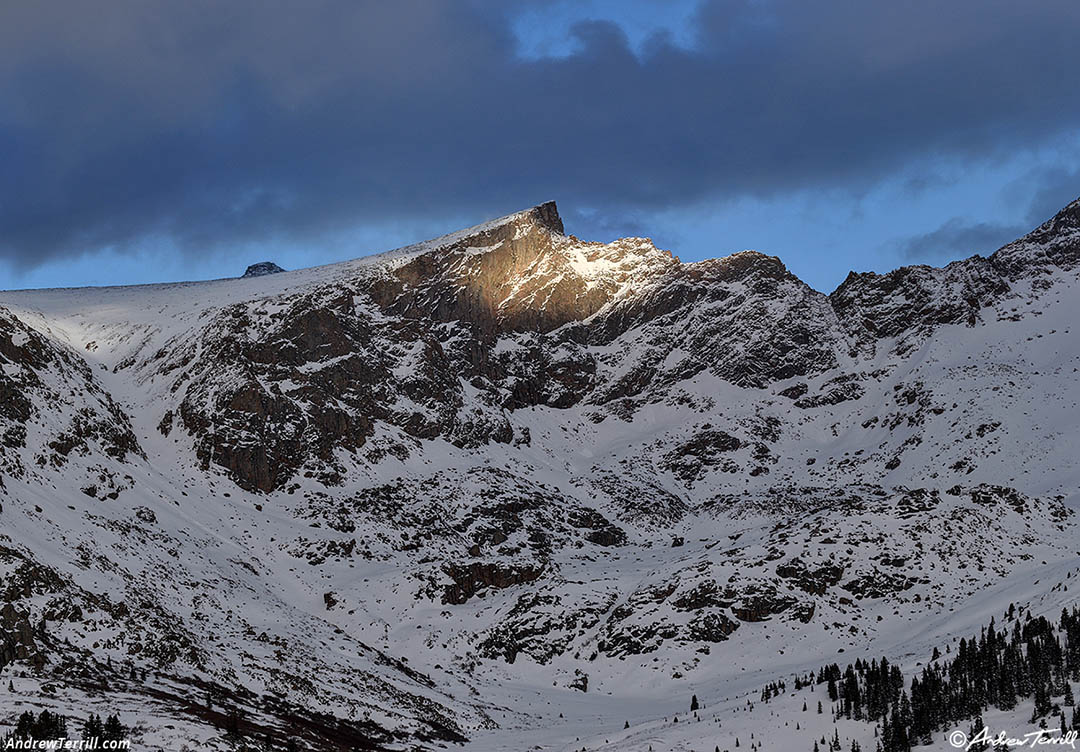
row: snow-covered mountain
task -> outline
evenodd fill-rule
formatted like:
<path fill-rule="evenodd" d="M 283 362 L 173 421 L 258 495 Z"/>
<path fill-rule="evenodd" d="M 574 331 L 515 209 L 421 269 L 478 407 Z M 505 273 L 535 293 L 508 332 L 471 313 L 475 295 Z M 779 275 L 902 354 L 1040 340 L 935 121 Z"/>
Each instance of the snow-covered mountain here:
<path fill-rule="evenodd" d="M 228 748 L 266 737 L 310 749 L 429 748 L 464 743 L 470 749 L 713 749 L 775 724 L 776 706 L 744 707 L 767 683 L 849 658 L 876 656 L 913 668 L 934 647 L 975 631 L 1014 602 L 1050 616 L 1077 602 L 1066 583 L 1080 567 L 1077 526 L 1080 420 L 1080 205 L 1078 200 L 1030 234 L 987 257 L 850 277 L 830 296 L 811 290 L 774 257 L 751 252 L 687 264 L 642 237 L 595 244 L 567 235 L 552 203 L 408 248 L 325 267 L 201 283 L 0 293 L 0 554 L 4 569 L 0 663 L 12 688 L 0 703 L 0 719 L 41 707 L 70 714 L 116 712 L 148 749 Z M 710 722 L 674 724 L 693 694 L 701 698 Z M 811 746 L 831 716 L 781 744 Z M 851 725 L 845 736 L 872 740 L 872 728 Z"/>

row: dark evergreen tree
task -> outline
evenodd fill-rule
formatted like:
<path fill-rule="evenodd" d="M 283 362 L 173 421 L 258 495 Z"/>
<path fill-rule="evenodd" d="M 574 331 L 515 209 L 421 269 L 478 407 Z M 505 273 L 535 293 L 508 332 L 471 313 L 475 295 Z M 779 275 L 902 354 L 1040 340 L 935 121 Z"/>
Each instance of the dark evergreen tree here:
<path fill-rule="evenodd" d="M 126 730 L 119 720 L 118 715 L 110 714 L 104 723 L 101 736 L 103 740 L 112 741 L 120 741 L 126 738 Z"/>
<path fill-rule="evenodd" d="M 99 738 L 103 736 L 103 723 L 99 715 L 91 714 L 83 724 L 82 738 L 86 740 L 95 738 Z"/>
<path fill-rule="evenodd" d="M 879 744 L 883 752 L 892 752 L 933 742 L 934 732 L 955 728 L 960 722 L 976 719 L 988 708 L 1014 709 L 1021 699 L 1032 699 L 1034 708 L 1032 720 L 1044 728 L 1059 721 L 1065 729 L 1066 712 L 1053 703 L 1053 696 L 1062 696 L 1065 709 L 1075 704 L 1070 680 L 1080 668 L 1080 610 L 1074 607 L 1072 612 L 1063 610 L 1059 624 L 1025 613 L 1026 621 L 1015 620 L 1010 631 L 999 629 L 993 620 L 977 634 L 959 641 L 956 652 L 945 645 L 949 660 L 936 660 L 911 679 L 910 696 L 904 689 L 904 679 L 900 670 L 885 659 L 867 662 L 859 659 L 842 671 L 836 664 L 820 667 L 815 682 L 828 684 L 834 698 L 833 718 L 869 719 L 880 723 Z M 765 695 L 775 696 L 775 687 L 771 684 Z"/>
<path fill-rule="evenodd" d="M 33 737 L 36 719 L 30 711 L 25 711 L 18 717 L 13 735 L 16 738 L 23 739 Z"/>
<path fill-rule="evenodd" d="M 31 711 L 26 711 L 20 715 L 16 722 L 16 726 L 9 738 L 24 739 L 32 738 L 42 740 L 67 736 L 67 730 L 66 717 L 43 709 L 36 718 Z"/>
<path fill-rule="evenodd" d="M 984 727 L 981 716 L 974 720 L 968 729 L 968 740 L 973 739 L 977 737 Z M 969 752 L 985 752 L 990 749 L 988 742 L 979 742 L 969 747 Z"/>

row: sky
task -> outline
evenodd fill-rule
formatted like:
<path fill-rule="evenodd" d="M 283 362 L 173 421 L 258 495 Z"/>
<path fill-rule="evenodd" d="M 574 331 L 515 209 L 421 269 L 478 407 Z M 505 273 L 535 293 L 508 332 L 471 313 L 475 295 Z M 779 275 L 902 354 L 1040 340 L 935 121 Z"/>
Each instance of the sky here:
<path fill-rule="evenodd" d="M 883 272 L 905 264 L 935 264 L 993 250 L 1036 226 L 1080 194 L 1080 100 L 1071 81 L 1080 64 L 1080 4 L 1070 0 L 910 0 L 901 4 L 850 0 L 340 0 L 112 0 L 108 3 L 0 3 L 0 289 L 138 283 L 238 276 L 251 263 L 270 259 L 289 269 L 345 260 L 423 240 L 549 200 L 557 200 L 568 232 L 592 241 L 644 235 L 688 262 L 751 248 L 778 256 L 815 289 L 831 292 L 851 270 Z"/>

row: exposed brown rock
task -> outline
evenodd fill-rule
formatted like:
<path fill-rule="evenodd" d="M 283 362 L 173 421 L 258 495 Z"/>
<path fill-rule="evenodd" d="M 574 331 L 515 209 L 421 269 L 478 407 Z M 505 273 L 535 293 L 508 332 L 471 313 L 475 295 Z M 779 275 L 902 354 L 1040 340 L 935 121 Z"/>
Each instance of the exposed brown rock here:
<path fill-rule="evenodd" d="M 34 635 L 34 631 L 29 622 L 29 613 L 19 609 L 9 602 L 4 604 L 0 611 L 0 669 L 15 660 L 28 660 L 39 665 L 44 660 L 44 656 L 38 653 Z"/>
<path fill-rule="evenodd" d="M 502 589 L 535 581 L 543 573 L 540 569 L 530 566 L 505 565 L 498 563 L 475 562 L 464 565 L 451 565 L 446 568 L 446 572 L 454 582 L 445 587 L 442 603 L 458 605 L 465 603 L 485 587 L 491 587 Z"/>

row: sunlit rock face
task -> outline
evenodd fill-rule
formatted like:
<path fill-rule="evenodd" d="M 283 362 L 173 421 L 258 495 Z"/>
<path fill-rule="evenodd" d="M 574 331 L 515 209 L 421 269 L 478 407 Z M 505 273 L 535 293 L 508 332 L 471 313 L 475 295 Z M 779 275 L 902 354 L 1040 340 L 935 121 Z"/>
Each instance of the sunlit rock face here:
<path fill-rule="evenodd" d="M 393 270 L 391 277 L 375 287 L 371 294 L 385 311 L 410 318 L 471 323 L 485 336 L 503 332 L 549 332 L 567 323 L 584 321 L 612 301 L 628 297 L 679 264 L 670 253 L 658 250 L 649 239 L 624 239 L 608 244 L 583 242 L 563 234 L 563 225 L 554 203 L 547 203 L 483 229 L 443 247 L 418 256 Z"/>

